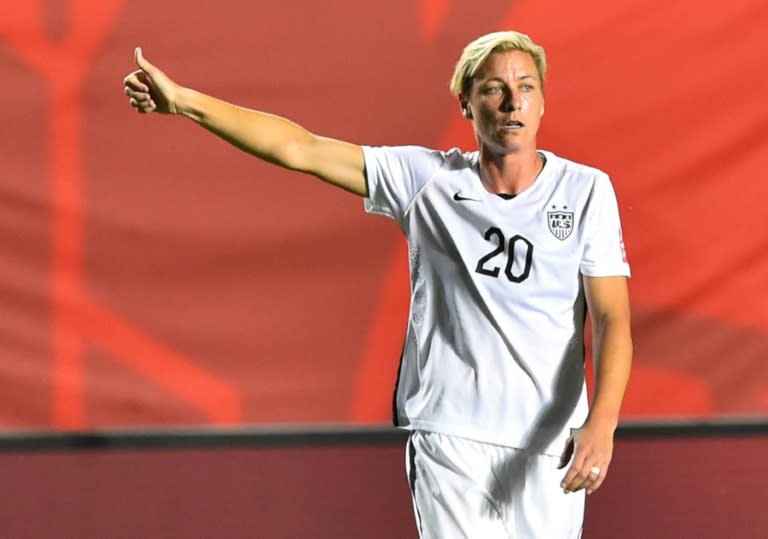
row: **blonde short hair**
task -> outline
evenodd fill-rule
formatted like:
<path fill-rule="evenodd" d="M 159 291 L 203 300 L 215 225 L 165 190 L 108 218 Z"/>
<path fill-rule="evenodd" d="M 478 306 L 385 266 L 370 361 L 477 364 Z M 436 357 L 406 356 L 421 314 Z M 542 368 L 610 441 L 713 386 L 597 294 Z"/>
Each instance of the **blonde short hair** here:
<path fill-rule="evenodd" d="M 528 35 L 514 31 L 502 31 L 484 35 L 474 40 L 465 47 L 456 67 L 450 83 L 451 92 L 456 96 L 468 94 L 474 77 L 492 52 L 519 50 L 530 54 L 536 66 L 541 84 L 543 88 L 546 71 L 546 56 L 543 48 L 532 41 Z"/>

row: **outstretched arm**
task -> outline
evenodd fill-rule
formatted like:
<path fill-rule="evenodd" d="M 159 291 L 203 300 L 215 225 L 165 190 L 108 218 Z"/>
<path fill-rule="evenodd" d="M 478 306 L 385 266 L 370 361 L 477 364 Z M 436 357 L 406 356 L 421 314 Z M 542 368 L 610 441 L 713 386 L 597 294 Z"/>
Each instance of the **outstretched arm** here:
<path fill-rule="evenodd" d="M 629 299 L 626 277 L 584 277 L 585 293 L 593 327 L 593 358 L 595 377 L 594 393 L 588 418 L 584 426 L 574 433 L 564 456 L 563 466 L 570 458 L 571 464 L 562 482 L 562 487 L 570 492 L 585 488 L 589 494 L 601 486 L 606 476 L 613 452 L 613 435 L 618 424 L 620 408 L 629 377 L 632 357 Z"/>
<path fill-rule="evenodd" d="M 363 151 L 360 146 L 314 134 L 288 119 L 235 105 L 179 85 L 159 69 L 144 58 L 141 49 L 137 47 L 134 58 L 139 69 L 124 78 L 125 92 L 134 108 L 141 113 L 159 112 L 186 116 L 218 136 L 239 148 L 259 158 L 286 168 L 312 174 L 325 181 L 361 196 L 367 196 L 367 185 L 365 180 Z"/>

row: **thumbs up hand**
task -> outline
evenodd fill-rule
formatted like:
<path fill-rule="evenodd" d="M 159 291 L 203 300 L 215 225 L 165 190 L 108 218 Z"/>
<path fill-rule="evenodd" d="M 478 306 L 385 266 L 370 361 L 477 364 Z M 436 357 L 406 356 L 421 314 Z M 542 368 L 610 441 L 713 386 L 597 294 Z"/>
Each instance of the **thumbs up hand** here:
<path fill-rule="evenodd" d="M 181 88 L 158 68 L 144 58 L 141 48 L 137 47 L 134 53 L 134 59 L 139 69 L 126 76 L 124 80 L 124 92 L 129 97 L 131 106 L 141 113 L 157 112 L 167 114 L 179 114 L 176 98 Z"/>

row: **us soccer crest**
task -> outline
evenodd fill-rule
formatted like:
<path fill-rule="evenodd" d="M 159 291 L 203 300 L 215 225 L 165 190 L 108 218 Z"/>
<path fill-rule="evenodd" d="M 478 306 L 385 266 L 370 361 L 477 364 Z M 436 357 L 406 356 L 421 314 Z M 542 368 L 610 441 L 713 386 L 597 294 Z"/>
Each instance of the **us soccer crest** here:
<path fill-rule="evenodd" d="M 570 236 L 573 230 L 574 222 L 574 213 L 567 210 L 567 206 L 564 206 L 562 210 L 558 210 L 553 205 L 553 211 L 547 211 L 548 221 L 548 226 L 551 233 L 560 240 L 565 240 Z"/>

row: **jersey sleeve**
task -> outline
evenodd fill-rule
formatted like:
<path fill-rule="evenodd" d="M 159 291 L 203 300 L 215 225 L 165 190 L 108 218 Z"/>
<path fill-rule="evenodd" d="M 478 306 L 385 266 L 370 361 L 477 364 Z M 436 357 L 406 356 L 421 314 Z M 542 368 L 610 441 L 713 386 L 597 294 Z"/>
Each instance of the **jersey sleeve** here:
<path fill-rule="evenodd" d="M 621 276 L 630 276 L 630 268 L 627 258 L 623 239 L 621 222 L 615 192 L 608 176 L 600 174 L 595 180 L 588 205 L 586 219 L 586 244 L 579 271 L 584 275 L 594 277 Z"/>
<path fill-rule="evenodd" d="M 375 147 L 363 146 L 368 196 L 363 200 L 366 212 L 387 216 L 401 223 L 413 199 L 426 184 L 441 168 L 445 160 L 443 152 L 415 146 L 385 147 Z"/>

